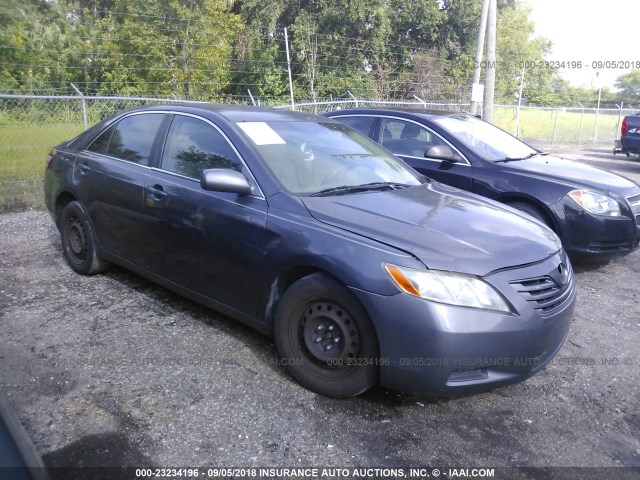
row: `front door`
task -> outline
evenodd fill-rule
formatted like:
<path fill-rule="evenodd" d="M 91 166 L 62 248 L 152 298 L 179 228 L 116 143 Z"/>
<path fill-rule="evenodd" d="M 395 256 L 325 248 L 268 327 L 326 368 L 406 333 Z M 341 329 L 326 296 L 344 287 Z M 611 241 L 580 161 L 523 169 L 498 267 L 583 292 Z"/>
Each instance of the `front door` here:
<path fill-rule="evenodd" d="M 466 190 L 470 190 L 472 183 L 472 167 L 467 160 L 461 157 L 456 163 L 439 159 L 425 157 L 425 153 L 430 147 L 442 145 L 451 146 L 436 133 L 424 126 L 409 120 L 397 118 L 383 117 L 380 124 L 378 142 L 387 149 L 421 173 L 440 182 Z"/>
<path fill-rule="evenodd" d="M 260 269 L 264 250 L 264 233 L 267 215 L 267 201 L 261 196 L 207 191 L 201 188 L 199 181 L 203 170 L 211 168 L 228 168 L 240 171 L 249 177 L 246 166 L 228 140 L 212 123 L 192 116 L 176 114 L 169 128 L 159 168 L 151 171 L 146 180 L 144 196 L 144 212 L 147 224 L 145 240 L 149 261 L 145 268 L 167 279 L 249 315 L 256 316 Z"/>

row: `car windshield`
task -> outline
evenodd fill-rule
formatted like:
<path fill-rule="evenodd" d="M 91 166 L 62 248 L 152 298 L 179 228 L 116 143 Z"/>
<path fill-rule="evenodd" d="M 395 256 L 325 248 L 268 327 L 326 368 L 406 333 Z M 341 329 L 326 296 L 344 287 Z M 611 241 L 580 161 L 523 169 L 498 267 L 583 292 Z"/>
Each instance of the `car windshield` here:
<path fill-rule="evenodd" d="M 263 161 L 283 188 L 290 193 L 298 196 L 343 194 L 382 189 L 399 188 L 421 184 L 420 175 L 401 161 L 364 136 L 344 125 L 336 123 L 307 121 L 271 121 L 269 122 L 237 122 L 238 126 L 251 141 L 259 153 Z"/>
<path fill-rule="evenodd" d="M 468 115 L 456 114 L 432 119 L 435 123 L 441 126 L 460 142 L 466 146 L 479 156 L 489 161 L 499 161 L 524 159 L 536 155 L 538 152 L 504 131 L 488 123 Z"/>

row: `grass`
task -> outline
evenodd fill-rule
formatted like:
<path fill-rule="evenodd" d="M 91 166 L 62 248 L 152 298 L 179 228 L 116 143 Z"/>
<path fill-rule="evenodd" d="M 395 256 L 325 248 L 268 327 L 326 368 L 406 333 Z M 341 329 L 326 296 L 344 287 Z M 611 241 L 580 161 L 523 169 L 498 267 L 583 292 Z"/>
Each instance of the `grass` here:
<path fill-rule="evenodd" d="M 55 124 L 38 126 L 0 126 L 0 211 L 13 210 L 43 206 L 42 180 L 46 156 L 52 147 L 75 136 L 83 130 L 82 124 Z"/>
<path fill-rule="evenodd" d="M 43 125 L 9 125 L 0 123 L 0 211 L 42 206 L 42 178 L 46 155 L 52 147 L 65 140 L 71 139 L 83 130 L 82 123 L 71 122 Z M 535 145 L 547 146 L 565 144 L 593 145 L 595 130 L 595 112 L 588 110 L 583 114 L 573 111 L 530 109 L 522 109 L 520 115 L 520 138 Z M 618 120 L 618 114 L 600 114 L 598 121 L 598 142 L 612 145 L 616 135 Z M 494 112 L 494 123 L 510 133 L 515 133 L 515 108 L 497 107 Z"/>
<path fill-rule="evenodd" d="M 83 130 L 83 126 L 75 124 L 54 124 L 56 125 L 33 126 L 0 126 L 0 182 L 13 179 L 22 180 L 40 177 L 44 168 L 46 156 L 53 146 L 74 137 Z"/>
<path fill-rule="evenodd" d="M 520 116 L 520 127 L 519 138 L 526 142 L 549 145 L 554 144 L 594 144 L 596 129 L 596 114 L 591 110 L 585 110 L 584 115 L 579 111 L 547 110 L 536 109 L 521 109 Z M 618 114 L 601 113 L 598 118 L 597 143 L 608 143 L 612 146 L 618 130 Z M 516 108 L 496 108 L 494 112 L 494 123 L 511 134 L 515 134 L 516 120 Z"/>

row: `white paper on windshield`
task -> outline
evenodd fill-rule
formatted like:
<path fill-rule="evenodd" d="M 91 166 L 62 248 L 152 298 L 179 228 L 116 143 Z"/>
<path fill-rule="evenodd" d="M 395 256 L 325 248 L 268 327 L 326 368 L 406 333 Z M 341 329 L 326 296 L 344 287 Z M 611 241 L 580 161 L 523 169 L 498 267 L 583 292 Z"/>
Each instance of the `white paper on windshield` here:
<path fill-rule="evenodd" d="M 238 122 L 237 124 L 250 138 L 256 145 L 264 145 L 285 144 L 286 142 L 268 125 L 264 122 Z"/>

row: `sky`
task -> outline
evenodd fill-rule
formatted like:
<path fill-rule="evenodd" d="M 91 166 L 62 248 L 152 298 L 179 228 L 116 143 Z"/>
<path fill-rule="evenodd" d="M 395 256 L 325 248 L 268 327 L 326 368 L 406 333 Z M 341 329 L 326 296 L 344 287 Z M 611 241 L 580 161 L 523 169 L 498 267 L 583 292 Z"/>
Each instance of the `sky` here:
<path fill-rule="evenodd" d="M 582 62 L 582 68 L 566 69 L 561 72 L 562 76 L 575 86 L 609 87 L 614 90 L 613 85 L 617 77 L 630 71 L 630 68 L 614 68 L 614 65 L 593 65 L 593 62 L 631 62 L 640 64 L 640 39 L 636 39 L 636 21 L 638 17 L 637 3 L 631 0 L 590 1 L 586 0 L 524 0 L 531 9 L 530 19 L 536 24 L 536 36 L 544 36 L 553 42 L 553 53 L 547 58 L 555 61 Z"/>

